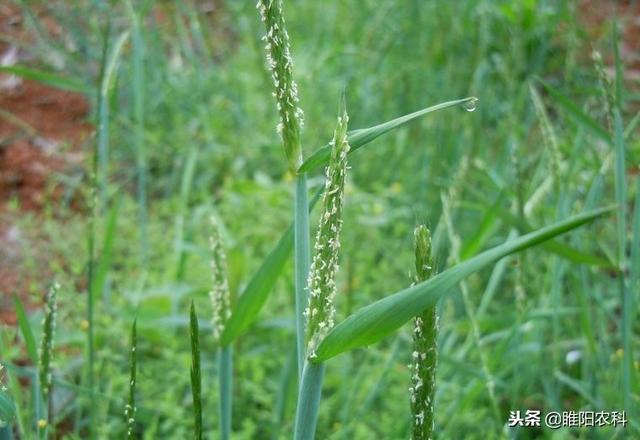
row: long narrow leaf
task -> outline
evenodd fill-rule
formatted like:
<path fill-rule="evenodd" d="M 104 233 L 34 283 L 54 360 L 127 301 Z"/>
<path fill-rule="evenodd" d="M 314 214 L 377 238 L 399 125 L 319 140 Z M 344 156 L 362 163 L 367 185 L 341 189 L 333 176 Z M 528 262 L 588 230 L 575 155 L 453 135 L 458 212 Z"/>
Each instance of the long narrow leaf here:
<path fill-rule="evenodd" d="M 547 83 L 540 79 L 538 79 L 555 102 L 568 112 L 568 114 L 580 124 L 589 130 L 593 134 L 611 145 L 613 143 L 610 135 L 599 123 L 588 115 L 569 99 L 559 91 Z"/>
<path fill-rule="evenodd" d="M 611 269 L 616 269 L 615 264 L 604 258 L 591 254 L 582 251 L 573 247 L 568 244 L 559 242 L 555 240 L 550 240 L 542 244 L 543 248 L 548 251 L 575 263 L 599 266 Z M 498 209 L 498 215 L 510 224 L 516 227 L 520 230 L 526 233 L 534 231 L 534 229 L 525 219 L 524 221 L 505 209 Z"/>
<path fill-rule="evenodd" d="M 478 100 L 474 96 L 446 102 L 431 106 L 372 127 L 354 130 L 348 132 L 348 141 L 351 148 L 350 153 L 371 142 L 377 138 L 390 131 L 400 127 L 420 117 L 433 112 L 447 108 L 461 105 Z M 328 163 L 332 147 L 328 144 L 317 150 L 300 166 L 298 172 L 303 173 L 308 172 Z"/>
<path fill-rule="evenodd" d="M 18 324 L 23 336 L 29 357 L 33 365 L 38 365 L 38 353 L 34 335 L 31 327 L 24 307 L 20 299 L 16 296 L 14 296 L 14 302 Z"/>
<path fill-rule="evenodd" d="M 120 199 L 117 199 L 112 207 L 104 233 L 103 246 L 98 262 L 97 269 L 93 280 L 92 293 L 97 294 L 102 293 L 105 286 L 105 283 L 109 269 L 111 265 L 113 247 L 116 233 L 117 222 L 120 204 Z"/>
<path fill-rule="evenodd" d="M 503 257 L 539 244 L 551 238 L 578 227 L 610 212 L 614 208 L 603 208 L 581 214 L 504 243 L 451 268 L 428 280 L 384 298 L 358 311 L 333 328 L 318 347 L 316 362 L 322 362 L 347 350 L 375 343 L 379 341 L 403 325 L 427 307 L 434 305 L 439 298 L 452 292 L 451 288 L 466 277 Z"/>
<path fill-rule="evenodd" d="M 5 73 L 15 75 L 24 79 L 35 81 L 48 86 L 60 89 L 82 93 L 87 93 L 90 91 L 90 87 L 83 83 L 74 79 L 68 78 L 51 73 L 30 68 L 23 66 L 15 65 L 13 66 L 0 66 L 0 73 Z"/>

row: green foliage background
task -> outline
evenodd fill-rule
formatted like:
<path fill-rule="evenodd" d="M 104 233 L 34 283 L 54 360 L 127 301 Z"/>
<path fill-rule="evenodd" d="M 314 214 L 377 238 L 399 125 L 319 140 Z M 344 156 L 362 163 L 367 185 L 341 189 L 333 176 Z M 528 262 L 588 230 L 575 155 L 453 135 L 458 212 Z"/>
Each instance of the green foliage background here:
<path fill-rule="evenodd" d="M 87 405 L 95 405 L 97 432 L 101 438 L 122 438 L 126 430 L 123 412 L 128 383 L 128 331 L 136 315 L 138 328 L 137 417 L 143 438 L 190 438 L 193 428 L 189 373 L 188 305 L 193 298 L 200 316 L 204 431 L 213 437 L 218 429 L 215 348 L 208 330 L 209 288 L 208 217 L 213 213 L 224 222 L 232 295 L 237 295 L 288 225 L 292 215 L 292 181 L 275 128 L 277 117 L 260 39 L 263 29 L 252 1 L 175 2 L 145 0 L 132 4 L 141 21 L 138 35 L 125 2 L 53 1 L 44 6 L 62 26 L 64 39 L 46 39 L 29 2 L 20 4 L 30 27 L 39 37 L 28 48 L 41 68 L 81 85 L 95 105 L 105 28 L 109 19 L 108 51 L 123 32 L 131 32 L 120 56 L 108 98 L 110 109 L 107 190 L 98 224 L 98 255 L 103 255 L 108 237 L 113 240 L 110 264 L 95 303 L 98 401 L 89 401 L 84 388 L 85 290 L 87 214 L 71 209 L 71 200 L 89 197 L 88 169 L 55 178 L 68 196 L 39 215 L 15 214 L 17 224 L 26 232 L 24 265 L 15 269 L 30 280 L 34 298 L 49 281 L 37 277 L 42 260 L 63 286 L 59 294 L 59 321 L 54 362 L 57 416 L 72 423 L 66 438 L 82 438 Z M 591 44 L 612 59 L 610 40 L 592 41 L 576 17 L 576 4 L 566 1 L 289 0 L 285 7 L 305 124 L 302 134 L 305 157 L 331 139 L 339 97 L 345 87 L 351 128 L 364 128 L 442 101 L 471 96 L 480 98 L 475 113 L 457 107 L 438 112 L 385 136 L 350 157 L 337 302 L 339 321 L 360 307 L 408 285 L 413 260 L 412 231 L 418 221 L 432 226 L 438 269 L 446 268 L 450 247 L 446 232 L 437 228 L 442 212 L 442 193 L 451 199 L 453 222 L 467 256 L 504 241 L 512 231 L 524 232 L 523 221 L 537 228 L 581 211 L 614 203 L 613 149 L 543 89 L 538 77 L 562 92 L 576 106 L 606 128 L 602 95 L 590 56 Z M 599 258 L 603 264 L 579 264 L 541 247 L 505 260 L 467 280 L 488 365 L 484 372 L 461 296 L 442 302 L 436 424 L 439 438 L 612 438 L 613 430 L 504 430 L 510 410 L 621 410 L 621 311 L 615 267 L 618 244 L 614 219 L 597 222 L 556 241 Z M 411 337 L 408 328 L 380 344 L 342 355 L 328 363 L 317 434 L 320 439 L 408 438 L 409 431 L 409 368 Z M 292 264 L 287 266 L 257 323 L 234 348 L 233 438 L 289 438 L 292 429 L 296 383 Z M 532 83 L 541 94 L 558 141 L 562 178 L 537 194 L 553 168 L 529 90 Z M 631 240 L 640 145 L 634 129 L 627 136 L 628 236 Z M 29 374 L 14 361 L 24 356 L 24 345 L 15 328 L 2 328 L 2 357 L 11 375 Z M 148 207 L 142 211 L 136 188 L 141 144 L 146 152 Z M 627 124 L 637 114 L 639 97 L 636 79 L 624 93 Z M 28 390 L 11 387 L 29 429 L 32 401 Z M 500 414 L 494 415 L 487 390 L 487 371 L 494 385 Z M 108 213 L 117 208 L 114 233 L 108 233 Z M 313 188 L 323 184 L 320 172 L 309 175 Z M 37 335 L 41 312 L 30 316 Z M 639 432 L 636 418 L 624 432 Z M 638 389 L 635 381 L 631 399 L 638 405 Z M 142 67 L 143 76 L 135 76 L 135 63 Z M 94 138 L 84 148 L 89 159 Z M 535 193 L 539 201 L 525 210 Z"/>

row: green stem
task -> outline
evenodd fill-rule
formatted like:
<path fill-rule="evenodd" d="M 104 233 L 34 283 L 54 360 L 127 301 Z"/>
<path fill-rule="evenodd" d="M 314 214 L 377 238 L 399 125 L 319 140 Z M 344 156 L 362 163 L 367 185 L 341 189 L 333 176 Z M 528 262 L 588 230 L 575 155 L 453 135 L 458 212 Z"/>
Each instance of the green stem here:
<path fill-rule="evenodd" d="M 324 375 L 324 363 L 312 363 L 306 362 L 304 366 L 298 401 L 295 424 L 294 440 L 314 440 L 323 379 Z"/>
<path fill-rule="evenodd" d="M 222 440 L 229 440 L 231 436 L 232 406 L 232 376 L 233 366 L 232 361 L 233 351 L 231 345 L 227 345 L 220 348 L 219 353 L 219 389 L 220 431 Z"/>
<path fill-rule="evenodd" d="M 307 195 L 307 183 L 305 174 L 299 174 L 296 178 L 294 214 L 294 219 L 295 279 L 295 296 L 296 318 L 296 337 L 298 368 L 298 377 L 302 377 L 304 361 L 305 347 L 305 318 L 303 314 L 304 310 L 307 305 L 307 283 L 310 261 L 309 213 Z"/>
<path fill-rule="evenodd" d="M 202 413 L 201 384 L 200 352 L 199 343 L 199 326 L 194 304 L 192 300 L 190 310 L 190 337 L 192 357 L 191 376 L 191 383 L 193 402 L 194 428 L 194 440 L 202 440 L 203 436 Z"/>

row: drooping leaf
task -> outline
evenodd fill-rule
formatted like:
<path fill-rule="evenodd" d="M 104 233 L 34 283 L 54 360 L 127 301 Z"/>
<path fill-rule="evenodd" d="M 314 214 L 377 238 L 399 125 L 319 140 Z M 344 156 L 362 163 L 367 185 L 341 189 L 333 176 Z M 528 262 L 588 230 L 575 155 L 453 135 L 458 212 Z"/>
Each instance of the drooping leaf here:
<path fill-rule="evenodd" d="M 375 126 L 367 128 L 354 130 L 348 132 L 348 141 L 351 148 L 350 153 L 371 142 L 377 138 L 390 131 L 400 127 L 420 117 L 433 112 L 447 108 L 462 105 L 468 103 L 478 101 L 474 96 L 446 102 L 422 109 Z M 298 169 L 298 173 L 306 173 L 328 163 L 331 152 L 331 146 L 327 144 L 314 152 Z"/>
<path fill-rule="evenodd" d="M 615 269 L 615 265 L 607 259 L 582 251 L 573 247 L 568 244 L 554 240 L 550 240 L 545 242 L 541 245 L 544 249 L 575 263 L 598 266 L 606 268 Z M 510 212 L 504 209 L 498 209 L 497 212 L 500 217 L 520 230 L 526 233 L 532 232 L 534 229 L 526 220 L 524 221 Z"/>
<path fill-rule="evenodd" d="M 321 343 L 316 352 L 318 357 L 313 361 L 322 362 L 348 350 L 372 344 L 379 341 L 403 325 L 426 308 L 434 305 L 439 298 L 450 294 L 455 285 L 468 276 L 503 257 L 531 247 L 578 227 L 610 212 L 614 208 L 603 208 L 578 215 L 506 242 L 465 261 L 443 272 L 428 280 L 386 297 L 361 309 L 334 327 Z"/>

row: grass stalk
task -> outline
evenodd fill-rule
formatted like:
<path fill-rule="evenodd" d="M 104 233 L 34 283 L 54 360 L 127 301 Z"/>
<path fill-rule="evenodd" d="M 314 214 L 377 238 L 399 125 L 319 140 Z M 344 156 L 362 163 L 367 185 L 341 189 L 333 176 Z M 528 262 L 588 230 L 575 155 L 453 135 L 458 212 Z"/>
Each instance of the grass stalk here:
<path fill-rule="evenodd" d="M 631 308 L 633 304 L 632 291 L 627 279 L 628 260 L 626 255 L 627 243 L 626 235 L 627 231 L 626 217 L 627 213 L 626 157 L 623 118 L 622 120 L 624 86 L 623 70 L 618 41 L 618 25 L 614 21 L 612 36 L 612 48 L 614 53 L 615 71 L 615 77 L 612 104 L 609 113 L 613 122 L 613 135 L 615 155 L 615 169 L 614 173 L 615 185 L 615 196 L 618 207 L 617 217 L 618 263 L 619 272 L 618 281 L 622 313 L 621 334 L 623 355 L 622 364 L 622 401 L 624 410 L 629 414 L 633 413 L 632 385 L 633 365 L 634 359 L 632 351 L 632 318 L 633 312 Z"/>
<path fill-rule="evenodd" d="M 199 330 L 198 321 L 193 300 L 190 307 L 190 337 L 192 360 L 192 364 L 190 373 L 193 403 L 194 427 L 194 440 L 202 440 L 203 436 L 202 417 L 201 381 L 200 355 L 199 338 Z"/>
<path fill-rule="evenodd" d="M 219 409 L 221 440 L 229 440 L 231 436 L 232 406 L 232 373 L 233 369 L 232 360 L 232 349 L 231 345 L 220 347 L 219 354 L 219 394 L 220 404 Z"/>
<path fill-rule="evenodd" d="M 315 438 L 315 433 L 322 386 L 324 374 L 324 363 L 314 363 L 306 361 L 304 367 L 301 382 L 296 413 L 296 418 L 294 436 L 294 440 L 311 440 Z"/>
<path fill-rule="evenodd" d="M 92 162 L 89 179 L 90 183 L 89 205 L 90 209 L 87 241 L 88 253 L 87 282 L 88 289 L 87 294 L 87 308 L 86 312 L 87 338 L 87 385 L 89 392 L 89 405 L 87 405 L 89 433 L 89 438 L 94 439 L 94 407 L 93 403 L 95 396 L 95 360 L 94 337 L 94 299 L 96 295 L 94 277 L 95 267 L 96 225 L 98 213 L 97 195 L 98 191 L 99 153 L 98 143 L 93 143 Z M 97 98 L 98 116 L 98 132 L 105 129 L 102 101 L 104 97 L 102 91 L 107 61 L 108 43 L 110 32 L 110 23 L 108 23 L 103 32 L 102 38 L 103 40 Z"/>
<path fill-rule="evenodd" d="M 127 440 L 136 440 L 135 427 L 136 406 L 135 399 L 135 394 L 137 375 L 137 321 L 135 318 L 131 330 L 131 341 L 130 364 L 129 394 L 127 403 L 125 406 L 124 414 L 126 419 L 127 431 Z"/>

